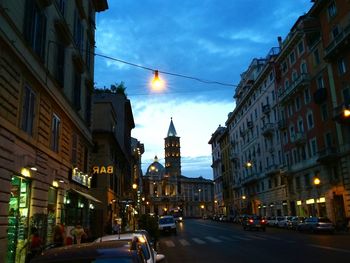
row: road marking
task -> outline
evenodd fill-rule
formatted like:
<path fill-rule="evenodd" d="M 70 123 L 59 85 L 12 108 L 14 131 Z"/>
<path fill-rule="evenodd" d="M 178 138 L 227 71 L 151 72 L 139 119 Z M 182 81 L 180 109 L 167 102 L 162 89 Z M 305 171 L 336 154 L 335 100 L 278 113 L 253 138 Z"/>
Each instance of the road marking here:
<path fill-rule="evenodd" d="M 167 241 L 164 241 L 167 247 L 175 247 L 175 246 L 174 242 L 170 240 L 165 240 Z"/>
<path fill-rule="evenodd" d="M 307 245 L 313 247 L 318 248 L 330 250 L 341 252 L 348 253 L 350 253 L 350 250 L 343 249 L 331 247 L 325 246 L 316 245 L 312 244 L 309 244 Z"/>
<path fill-rule="evenodd" d="M 213 242 L 217 243 L 222 242 L 222 241 L 218 239 L 213 237 L 208 236 L 206 237 L 205 238 Z"/>
<path fill-rule="evenodd" d="M 198 244 L 205 244 L 206 242 L 198 238 L 192 238 L 192 240 Z"/>
<path fill-rule="evenodd" d="M 189 246 L 190 244 L 187 240 L 183 239 L 179 239 L 179 243 L 180 242 L 182 246 Z"/>
<path fill-rule="evenodd" d="M 245 235 L 249 238 L 260 240 L 266 240 L 268 239 L 260 237 L 253 235 Z"/>
<path fill-rule="evenodd" d="M 252 240 L 250 238 L 246 238 L 239 236 L 231 236 L 235 239 L 238 239 L 247 241 Z"/>
<path fill-rule="evenodd" d="M 224 240 L 231 241 L 238 241 L 234 239 L 229 237 L 223 236 L 219 236 L 219 238 Z"/>

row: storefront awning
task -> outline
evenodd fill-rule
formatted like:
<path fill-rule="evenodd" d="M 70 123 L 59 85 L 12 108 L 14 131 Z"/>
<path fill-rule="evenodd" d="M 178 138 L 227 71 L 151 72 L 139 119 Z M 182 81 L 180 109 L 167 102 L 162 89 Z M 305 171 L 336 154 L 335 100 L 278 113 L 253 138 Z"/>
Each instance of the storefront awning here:
<path fill-rule="evenodd" d="M 85 193 L 75 189 L 70 189 L 72 190 L 83 196 L 88 199 L 95 202 L 102 203 L 102 202 L 89 194 Z"/>

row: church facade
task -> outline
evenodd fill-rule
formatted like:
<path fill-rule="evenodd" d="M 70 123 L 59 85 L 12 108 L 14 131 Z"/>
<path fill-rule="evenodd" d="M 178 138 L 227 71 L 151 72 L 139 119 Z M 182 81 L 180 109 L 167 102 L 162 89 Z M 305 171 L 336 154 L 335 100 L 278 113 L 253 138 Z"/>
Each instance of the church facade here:
<path fill-rule="evenodd" d="M 160 163 L 158 157 L 155 156 L 153 163 L 148 166 L 146 173 L 143 177 L 143 191 L 144 195 L 143 200 L 142 212 L 149 214 L 160 215 L 176 213 L 180 213 L 185 217 L 201 217 L 205 215 L 211 215 L 214 209 L 213 190 L 213 181 L 202 177 L 192 178 L 182 175 L 181 166 L 180 137 L 178 137 L 172 118 L 168 130 L 167 136 L 164 140 L 165 158 L 165 167 Z"/>

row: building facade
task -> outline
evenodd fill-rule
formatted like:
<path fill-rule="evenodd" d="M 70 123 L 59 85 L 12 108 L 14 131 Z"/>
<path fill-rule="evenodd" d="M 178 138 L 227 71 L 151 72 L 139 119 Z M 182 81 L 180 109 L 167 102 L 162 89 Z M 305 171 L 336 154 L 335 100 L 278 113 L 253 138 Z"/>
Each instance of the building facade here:
<path fill-rule="evenodd" d="M 247 71 L 241 74 L 241 80 L 235 91 L 236 107 L 225 123 L 229 130 L 231 147 L 234 202 L 240 213 L 245 212 L 269 216 L 278 215 L 323 216 L 330 218 L 337 225 L 343 225 L 349 217 L 349 146 L 349 84 L 349 15 L 350 7 L 348 1 L 342 0 L 327 1 L 323 0 L 315 0 L 311 9 L 297 20 L 284 40 L 278 37 L 279 47 L 271 50 L 265 59 L 253 60 Z M 217 153 L 213 151 L 213 168 L 215 168 L 214 157 Z"/>
<path fill-rule="evenodd" d="M 0 182 L 2 186 L 0 190 L 0 215 L 1 219 L 0 234 L 0 257 L 6 262 L 23 262 L 27 251 L 26 243 L 31 233 L 31 228 L 36 226 L 45 243 L 51 243 L 53 228 L 56 223 L 63 223 L 68 226 L 75 225 L 79 220 L 86 228 L 91 225 L 94 212 L 92 206 L 99 202 L 88 193 L 91 186 L 90 162 L 92 146 L 91 121 L 91 95 L 93 90 L 95 13 L 108 9 L 107 1 L 5 1 L 0 3 L 0 91 L 1 95 L 0 114 Z"/>

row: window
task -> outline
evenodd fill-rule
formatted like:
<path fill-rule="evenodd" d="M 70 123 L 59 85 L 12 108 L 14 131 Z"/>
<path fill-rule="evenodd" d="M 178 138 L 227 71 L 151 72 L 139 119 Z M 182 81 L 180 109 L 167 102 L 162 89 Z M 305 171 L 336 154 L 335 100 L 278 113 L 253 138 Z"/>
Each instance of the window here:
<path fill-rule="evenodd" d="M 287 63 L 285 60 L 282 64 L 282 73 L 285 73 L 287 71 L 288 67 L 287 68 Z"/>
<path fill-rule="evenodd" d="M 86 87 L 86 101 L 85 118 L 86 122 L 89 127 L 91 126 L 91 110 L 92 102 L 90 88 L 88 87 Z"/>
<path fill-rule="evenodd" d="M 349 102 L 350 100 L 350 90 L 349 88 L 345 88 L 342 90 L 343 98 L 344 102 Z"/>
<path fill-rule="evenodd" d="M 22 115 L 21 124 L 21 129 L 30 135 L 33 135 L 33 124 L 35 116 L 35 103 L 36 95 L 34 91 L 32 90 L 30 86 L 26 85 L 24 86 L 23 95 Z"/>
<path fill-rule="evenodd" d="M 293 125 L 291 125 L 289 129 L 291 139 L 292 138 L 295 136 L 295 130 Z"/>
<path fill-rule="evenodd" d="M 304 100 L 305 104 L 306 104 L 310 103 L 311 99 L 310 92 L 309 88 L 306 88 L 304 91 Z"/>
<path fill-rule="evenodd" d="M 304 52 L 304 45 L 303 41 L 300 41 L 298 44 L 297 48 L 299 56 Z"/>
<path fill-rule="evenodd" d="M 44 60 L 46 33 L 46 17 L 43 11 L 40 9 L 35 0 L 27 0 L 26 5 L 25 11 L 24 28 L 24 36 L 27 41 L 34 51 L 38 55 Z"/>
<path fill-rule="evenodd" d="M 73 165 L 76 165 L 77 163 L 77 149 L 78 141 L 78 137 L 76 133 L 73 133 L 72 138 L 72 156 L 71 160 Z"/>
<path fill-rule="evenodd" d="M 323 76 L 319 76 L 317 79 L 317 83 L 318 89 L 323 89 L 324 87 L 324 85 Z"/>
<path fill-rule="evenodd" d="M 340 58 L 338 61 L 338 69 L 339 75 L 342 75 L 346 73 L 346 63 L 344 58 Z"/>
<path fill-rule="evenodd" d="M 295 104 L 297 112 L 299 109 L 300 111 L 301 105 L 301 100 L 299 96 L 297 96 L 295 100 Z"/>
<path fill-rule="evenodd" d="M 65 13 L 66 0 L 56 0 L 58 7 L 62 15 L 63 17 Z"/>
<path fill-rule="evenodd" d="M 74 43 L 75 41 L 76 46 L 82 54 L 83 52 L 84 34 L 84 29 L 80 19 L 79 15 L 77 11 L 75 11 L 74 16 L 74 30 L 73 34 L 74 38 Z"/>
<path fill-rule="evenodd" d="M 51 149 L 56 152 L 58 152 L 59 148 L 59 137 L 60 125 L 60 121 L 59 117 L 55 114 L 53 114 L 52 122 L 51 133 Z"/>
<path fill-rule="evenodd" d="M 285 89 L 286 91 L 289 87 L 289 80 L 285 80 Z"/>
<path fill-rule="evenodd" d="M 87 39 L 86 44 L 86 66 L 89 71 L 91 67 L 91 45 L 89 39 Z"/>
<path fill-rule="evenodd" d="M 288 105 L 288 115 L 290 118 L 293 114 L 293 104 L 291 103 L 289 104 Z"/>
<path fill-rule="evenodd" d="M 317 49 L 313 52 L 314 62 L 315 66 L 320 64 L 320 57 L 318 49 Z"/>
<path fill-rule="evenodd" d="M 63 88 L 64 84 L 64 80 L 65 58 L 65 49 L 64 45 L 57 44 L 56 61 L 56 79 L 61 88 Z"/>
<path fill-rule="evenodd" d="M 310 178 L 309 174 L 305 174 L 304 177 L 305 186 L 308 187 L 312 186 L 311 185 Z"/>
<path fill-rule="evenodd" d="M 314 138 L 310 140 L 310 151 L 311 151 L 310 153 L 311 157 L 316 156 L 317 152 L 317 143 L 316 138 Z"/>
<path fill-rule="evenodd" d="M 296 188 L 299 189 L 301 188 L 300 176 L 298 176 L 295 178 L 296 184 Z"/>
<path fill-rule="evenodd" d="M 335 2 L 332 2 L 328 7 L 327 9 L 328 13 L 328 17 L 331 18 L 332 18 L 336 15 L 337 11 L 336 7 Z"/>
<path fill-rule="evenodd" d="M 304 62 L 303 62 L 300 67 L 300 69 L 302 74 L 306 74 L 308 72 L 307 69 L 307 64 Z"/>
<path fill-rule="evenodd" d="M 307 116 L 308 128 L 308 129 L 312 129 L 314 127 L 314 123 L 313 116 L 312 112 L 308 112 Z"/>
<path fill-rule="evenodd" d="M 299 120 L 298 118 L 298 131 L 302 133 L 304 132 L 303 121 L 301 117 Z"/>
<path fill-rule="evenodd" d="M 289 60 L 291 65 L 293 65 L 295 62 L 295 53 L 296 52 L 292 51 L 289 56 Z"/>
<path fill-rule="evenodd" d="M 297 71 L 294 70 L 292 74 L 292 81 L 294 82 L 298 79 L 298 75 Z"/>
<path fill-rule="evenodd" d="M 81 108 L 81 74 L 75 72 L 74 75 L 74 82 L 73 99 L 73 103 L 76 110 L 79 111 Z"/>
<path fill-rule="evenodd" d="M 340 30 L 338 25 L 335 25 L 332 30 L 331 33 L 334 40 L 339 34 L 340 32 Z"/>
<path fill-rule="evenodd" d="M 327 104 L 322 104 L 320 107 L 322 120 L 324 121 L 328 120 L 328 113 Z"/>
<path fill-rule="evenodd" d="M 325 135 L 325 146 L 327 147 L 331 147 L 333 143 L 332 142 L 332 134 L 329 132 L 328 131 Z"/>

